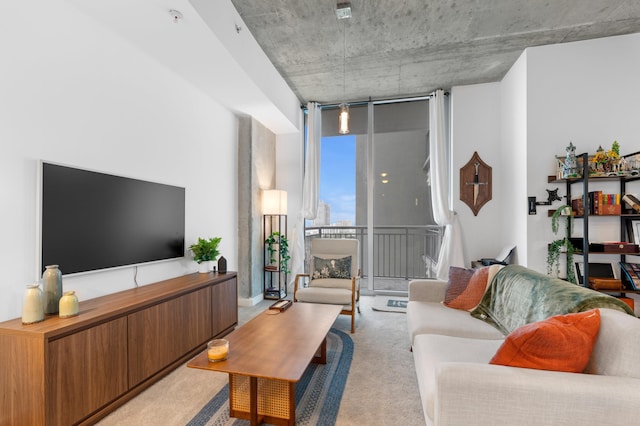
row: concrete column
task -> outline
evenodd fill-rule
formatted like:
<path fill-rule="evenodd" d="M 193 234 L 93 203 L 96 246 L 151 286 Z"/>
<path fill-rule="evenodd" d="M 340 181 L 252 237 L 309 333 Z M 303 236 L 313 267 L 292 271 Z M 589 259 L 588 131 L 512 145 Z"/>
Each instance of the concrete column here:
<path fill-rule="evenodd" d="M 253 304 L 262 299 L 263 289 L 263 240 L 261 203 L 262 199 L 261 189 L 273 189 L 275 185 L 275 147 L 276 135 L 250 116 L 239 117 L 238 142 L 238 274 L 239 297 L 241 304 Z"/>

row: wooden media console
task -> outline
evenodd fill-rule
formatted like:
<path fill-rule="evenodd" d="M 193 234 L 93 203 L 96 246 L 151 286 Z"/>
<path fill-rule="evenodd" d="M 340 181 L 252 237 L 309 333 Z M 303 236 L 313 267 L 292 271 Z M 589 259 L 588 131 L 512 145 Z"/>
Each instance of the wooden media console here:
<path fill-rule="evenodd" d="M 187 275 L 81 302 L 79 315 L 71 318 L 59 318 L 54 315 L 47 316 L 43 322 L 23 326 L 20 318 L 0 323 L 0 425 L 55 425 L 92 424 L 132 398 L 202 350 L 210 339 L 227 334 L 237 325 L 237 273 L 229 272 L 225 274 L 212 273 Z"/>

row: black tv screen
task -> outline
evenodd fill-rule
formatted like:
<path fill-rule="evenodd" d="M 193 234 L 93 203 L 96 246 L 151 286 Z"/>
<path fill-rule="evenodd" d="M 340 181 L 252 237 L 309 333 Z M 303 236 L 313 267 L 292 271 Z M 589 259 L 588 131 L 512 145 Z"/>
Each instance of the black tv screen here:
<path fill-rule="evenodd" d="M 41 221 L 41 268 L 56 263 L 64 275 L 183 257 L 185 248 L 185 188 L 145 181 L 42 162 Z"/>

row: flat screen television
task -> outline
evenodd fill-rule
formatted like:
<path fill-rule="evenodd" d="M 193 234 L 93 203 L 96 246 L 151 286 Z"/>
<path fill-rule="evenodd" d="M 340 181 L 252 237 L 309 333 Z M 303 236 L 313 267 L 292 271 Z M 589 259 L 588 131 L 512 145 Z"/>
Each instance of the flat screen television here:
<path fill-rule="evenodd" d="M 57 264 L 65 275 L 178 258 L 185 256 L 185 188 L 140 180 L 60 165 L 41 161 L 41 266 L 42 272 L 46 265 Z"/>

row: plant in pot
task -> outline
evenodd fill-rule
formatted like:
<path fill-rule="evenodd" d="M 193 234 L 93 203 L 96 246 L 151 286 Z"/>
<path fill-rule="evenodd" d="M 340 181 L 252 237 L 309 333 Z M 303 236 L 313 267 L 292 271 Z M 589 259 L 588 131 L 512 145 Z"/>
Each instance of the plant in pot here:
<path fill-rule="evenodd" d="M 560 272 L 560 256 L 563 252 L 566 253 L 567 275 L 566 280 L 575 284 L 577 283 L 573 267 L 573 256 L 575 252 L 575 248 L 569 239 L 567 234 L 563 237 L 555 240 L 548 245 L 547 262 L 547 274 L 558 276 Z M 565 205 L 556 209 L 552 216 L 552 230 L 554 234 L 558 234 L 559 220 L 561 216 L 567 217 L 567 220 L 571 220 L 571 213 L 572 211 L 570 206 Z"/>
<path fill-rule="evenodd" d="M 265 266 L 267 270 L 280 270 L 288 274 L 288 263 L 290 259 L 287 237 L 276 230 L 270 234 L 265 241 L 267 248 L 269 265 Z M 278 253 L 278 257 L 276 257 L 276 253 Z M 275 248 L 277 244 L 278 248 Z"/>
<path fill-rule="evenodd" d="M 215 261 L 219 255 L 218 246 L 221 240 L 221 237 L 216 237 L 208 239 L 201 238 L 199 237 L 197 242 L 193 244 L 189 247 L 194 256 L 194 261 L 199 265 L 197 270 L 201 273 L 207 273 L 210 269 L 210 261 Z"/>

